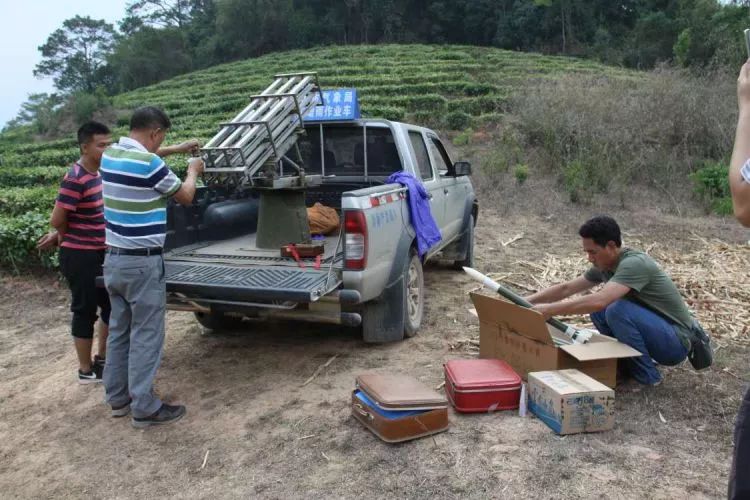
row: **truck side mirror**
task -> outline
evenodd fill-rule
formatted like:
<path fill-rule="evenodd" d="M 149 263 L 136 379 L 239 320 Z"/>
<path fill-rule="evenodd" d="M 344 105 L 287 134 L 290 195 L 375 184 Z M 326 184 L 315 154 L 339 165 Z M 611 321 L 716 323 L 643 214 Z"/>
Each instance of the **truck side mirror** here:
<path fill-rule="evenodd" d="M 459 161 L 453 164 L 453 175 L 456 177 L 463 176 L 467 176 L 471 175 L 472 171 L 470 163 L 465 161 Z"/>

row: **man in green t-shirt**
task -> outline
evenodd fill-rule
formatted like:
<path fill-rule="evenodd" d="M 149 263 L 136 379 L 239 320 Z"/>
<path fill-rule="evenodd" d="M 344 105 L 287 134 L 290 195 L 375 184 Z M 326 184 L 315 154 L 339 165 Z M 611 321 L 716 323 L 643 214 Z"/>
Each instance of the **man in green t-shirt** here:
<path fill-rule="evenodd" d="M 660 383 L 663 378 L 654 364 L 675 365 L 685 360 L 691 345 L 691 330 L 695 321 L 673 282 L 652 258 L 642 252 L 622 247 L 621 232 L 615 220 L 607 216 L 598 216 L 587 221 L 579 230 L 584 250 L 593 266 L 583 275 L 570 281 L 552 286 L 526 298 L 546 318 L 557 315 L 576 314 L 590 314 L 592 321 L 600 333 L 613 337 L 641 352 L 642 356 L 624 360 L 624 366 L 629 375 L 642 384 L 653 385 Z M 605 284 L 599 291 L 568 300 L 564 299 L 589 289 L 601 283 Z"/>

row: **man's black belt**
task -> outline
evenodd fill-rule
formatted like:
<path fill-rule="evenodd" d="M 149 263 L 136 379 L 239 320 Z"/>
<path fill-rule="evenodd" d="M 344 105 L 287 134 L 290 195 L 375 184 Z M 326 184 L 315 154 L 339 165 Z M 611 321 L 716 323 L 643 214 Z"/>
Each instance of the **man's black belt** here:
<path fill-rule="evenodd" d="M 132 248 L 134 249 L 108 246 L 106 252 L 113 255 L 145 256 L 160 255 L 163 253 L 163 249 L 161 247 L 141 248 Z"/>

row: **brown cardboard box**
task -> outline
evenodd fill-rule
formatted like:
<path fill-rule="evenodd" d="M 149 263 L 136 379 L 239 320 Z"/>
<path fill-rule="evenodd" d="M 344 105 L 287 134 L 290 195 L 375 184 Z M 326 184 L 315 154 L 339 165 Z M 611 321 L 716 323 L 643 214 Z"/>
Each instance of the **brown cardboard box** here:
<path fill-rule="evenodd" d="M 553 339 L 567 339 L 564 333 L 547 324 L 542 315 L 535 311 L 510 303 L 498 297 L 492 297 L 475 293 L 471 293 L 480 323 L 480 358 L 496 358 L 506 360 L 524 380 L 529 372 L 547 370 L 578 369 L 611 388 L 616 387 L 617 359 L 642 355 L 638 351 L 610 337 L 602 335 L 594 335 L 589 343 L 557 346 Z"/>
<path fill-rule="evenodd" d="M 615 395 L 613 390 L 575 369 L 568 370 L 533 372 L 528 374 L 528 409 L 558 434 L 564 435 L 585 432 L 596 432 L 610 430 L 614 425 Z"/>

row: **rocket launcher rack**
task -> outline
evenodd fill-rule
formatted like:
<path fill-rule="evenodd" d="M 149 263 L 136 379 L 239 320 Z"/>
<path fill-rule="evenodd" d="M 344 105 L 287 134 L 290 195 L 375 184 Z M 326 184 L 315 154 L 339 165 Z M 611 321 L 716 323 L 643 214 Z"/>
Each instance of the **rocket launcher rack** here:
<path fill-rule="evenodd" d="M 206 166 L 205 172 L 208 177 L 241 176 L 256 185 L 256 175 L 264 165 L 277 164 L 281 159 L 295 144 L 299 133 L 303 133 L 302 117 L 315 106 L 323 103 L 323 96 L 319 86 L 317 73 L 313 72 L 277 74 L 273 83 L 260 94 L 251 96 L 251 102 L 229 122 L 221 123 L 219 131 L 201 150 Z M 299 177 L 304 177 L 304 171 L 293 162 L 289 162 L 297 169 Z"/>

